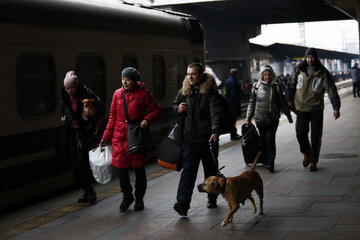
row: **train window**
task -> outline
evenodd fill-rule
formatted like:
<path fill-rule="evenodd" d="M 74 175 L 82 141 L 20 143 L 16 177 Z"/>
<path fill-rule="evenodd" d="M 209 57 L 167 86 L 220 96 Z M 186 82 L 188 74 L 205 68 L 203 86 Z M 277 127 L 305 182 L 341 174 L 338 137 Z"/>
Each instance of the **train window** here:
<path fill-rule="evenodd" d="M 153 60 L 152 69 L 153 75 L 152 73 L 153 79 L 153 88 L 154 96 L 157 98 L 161 98 L 165 96 L 165 61 L 163 57 L 161 56 L 154 56 Z"/>
<path fill-rule="evenodd" d="M 41 115 L 51 113 L 55 108 L 56 87 L 55 86 L 56 82 L 55 77 L 55 67 L 53 58 L 47 54 L 40 54 L 24 53 L 19 56 L 17 60 L 17 67 L 16 71 L 17 85 L 18 110 L 21 117 L 27 119 Z"/>
<path fill-rule="evenodd" d="M 138 69 L 137 61 L 136 57 L 132 54 L 128 53 L 124 55 L 122 61 L 122 69 L 126 68 L 127 67 L 132 67 L 136 69 Z"/>
<path fill-rule="evenodd" d="M 182 86 L 183 81 L 187 73 L 187 60 L 186 56 L 178 56 L 177 63 L 177 86 L 179 90 Z"/>
<path fill-rule="evenodd" d="M 104 101 L 106 96 L 105 91 L 105 62 L 102 56 L 95 54 L 80 54 L 76 60 L 75 72 L 79 78 L 80 81 L 84 84 L 99 97 Z"/>

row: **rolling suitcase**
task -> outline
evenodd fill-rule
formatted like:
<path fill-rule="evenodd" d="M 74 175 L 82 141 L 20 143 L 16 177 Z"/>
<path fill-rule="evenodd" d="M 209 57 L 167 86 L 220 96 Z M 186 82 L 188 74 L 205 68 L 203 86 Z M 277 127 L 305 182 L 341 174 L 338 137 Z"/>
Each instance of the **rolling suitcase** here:
<path fill-rule="evenodd" d="M 243 124 L 241 128 L 242 134 L 241 144 L 244 157 L 244 160 L 246 164 L 252 164 L 258 152 L 262 150 L 262 146 L 259 134 L 258 134 L 257 130 L 254 125 L 251 124 L 248 128 L 247 123 Z M 263 155 L 261 155 L 258 161 L 258 163 L 263 163 Z"/>

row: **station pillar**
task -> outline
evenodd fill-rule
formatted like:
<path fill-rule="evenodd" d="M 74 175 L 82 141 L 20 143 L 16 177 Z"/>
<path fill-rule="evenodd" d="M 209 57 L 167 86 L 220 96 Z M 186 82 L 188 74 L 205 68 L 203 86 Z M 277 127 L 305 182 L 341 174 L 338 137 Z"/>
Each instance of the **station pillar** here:
<path fill-rule="evenodd" d="M 359 39 L 359 55 L 360 53 L 360 0 L 357 0 L 357 16 L 358 28 L 359 32 L 358 30 L 359 37 L 358 35 Z"/>
<path fill-rule="evenodd" d="M 246 79 L 250 79 L 250 44 L 248 40 L 260 34 L 261 32 L 261 26 L 245 23 L 244 22 L 242 17 L 225 14 L 212 9 L 208 9 L 192 7 L 184 7 L 180 5 L 174 5 L 170 8 L 175 11 L 185 12 L 197 18 L 203 26 L 205 34 L 206 58 L 206 64 L 211 67 L 214 72 L 221 81 L 225 81 L 229 75 L 229 70 L 232 68 L 236 68 L 239 72 L 238 79 L 245 81 Z"/>

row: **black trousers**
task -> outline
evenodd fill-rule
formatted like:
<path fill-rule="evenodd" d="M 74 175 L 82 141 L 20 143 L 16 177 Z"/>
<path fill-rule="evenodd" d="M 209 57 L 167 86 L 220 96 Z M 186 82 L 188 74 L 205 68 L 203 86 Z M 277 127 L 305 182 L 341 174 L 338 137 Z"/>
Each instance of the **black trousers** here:
<path fill-rule="evenodd" d="M 296 130 L 296 136 L 300 145 L 300 149 L 301 153 L 306 154 L 310 154 L 309 162 L 317 164 L 318 160 L 321 146 L 322 133 L 323 127 L 323 109 L 313 112 L 303 112 L 297 111 Z M 311 126 L 311 144 L 310 144 L 308 136 L 310 129 Z"/>
<path fill-rule="evenodd" d="M 276 155 L 276 142 L 275 137 L 276 139 L 276 133 L 279 123 L 279 119 L 272 119 L 271 124 L 269 127 L 265 128 L 257 128 L 259 129 L 260 137 L 262 143 L 263 149 L 263 155 L 264 163 L 267 165 L 271 165 L 269 166 L 274 167 L 274 163 Z"/>
<path fill-rule="evenodd" d="M 76 141 L 75 130 L 69 130 L 68 133 L 68 144 L 69 156 L 70 156 L 73 173 L 77 182 L 83 189 L 86 193 L 92 192 L 94 191 L 92 185 L 93 178 L 90 167 L 88 150 L 82 150 L 78 149 Z"/>
<path fill-rule="evenodd" d="M 359 86 L 360 88 L 360 82 L 353 82 L 353 94 L 355 98 L 357 94 L 358 97 L 360 97 L 360 91 Z"/>
<path fill-rule="evenodd" d="M 217 160 L 218 148 L 218 143 L 212 145 L 212 149 L 214 156 L 211 154 L 210 149 L 209 142 L 194 143 L 184 139 L 182 146 L 183 146 L 183 153 L 182 151 L 183 159 L 183 168 L 180 179 L 177 192 L 177 201 L 187 204 L 190 204 L 197 176 L 199 165 L 201 160 L 203 166 L 205 179 L 210 176 L 215 176 L 218 172 L 218 164 Z M 208 200 L 217 200 L 217 195 L 212 194 L 208 194 Z"/>
<path fill-rule="evenodd" d="M 135 185 L 135 197 L 139 198 L 143 198 L 143 195 L 144 197 L 147 186 L 147 182 L 145 168 L 143 167 L 141 168 L 134 168 L 136 178 Z M 121 191 L 125 194 L 123 195 L 128 195 L 132 194 L 133 189 L 131 185 L 129 174 L 129 170 L 132 170 L 130 169 L 124 169 L 116 168 L 119 178 L 120 185 Z"/>

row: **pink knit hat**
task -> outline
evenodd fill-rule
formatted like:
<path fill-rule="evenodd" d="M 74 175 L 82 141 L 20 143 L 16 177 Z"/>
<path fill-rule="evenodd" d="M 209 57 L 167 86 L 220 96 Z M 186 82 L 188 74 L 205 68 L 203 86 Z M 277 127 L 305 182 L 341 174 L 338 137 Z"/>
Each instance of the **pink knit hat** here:
<path fill-rule="evenodd" d="M 74 72 L 75 71 L 70 71 L 68 72 L 67 72 L 65 77 L 64 80 L 64 86 L 70 86 L 76 84 L 78 84 L 78 79 Z"/>

